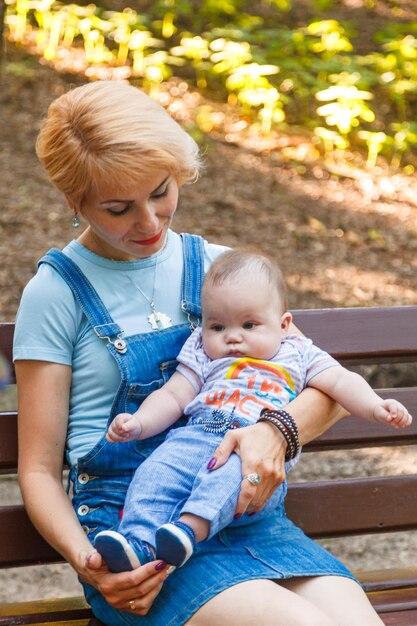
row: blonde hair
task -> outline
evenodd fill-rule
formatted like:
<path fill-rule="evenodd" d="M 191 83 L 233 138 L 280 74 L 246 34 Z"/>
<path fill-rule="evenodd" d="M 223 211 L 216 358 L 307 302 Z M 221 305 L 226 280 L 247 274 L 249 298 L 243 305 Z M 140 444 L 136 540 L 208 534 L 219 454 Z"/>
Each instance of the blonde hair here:
<path fill-rule="evenodd" d="M 53 101 L 41 126 L 36 145 L 36 152 L 52 183 L 63 193 L 76 202 L 81 203 L 85 195 L 91 190 L 96 191 L 101 184 L 111 185 L 130 184 L 159 169 L 167 171 L 181 184 L 194 181 L 198 176 L 200 164 L 197 144 L 161 106 L 139 89 L 121 81 L 96 81 L 71 90 Z"/>
<path fill-rule="evenodd" d="M 257 251 L 242 248 L 228 251 L 218 256 L 212 264 L 204 278 L 202 295 L 204 299 L 205 291 L 212 286 L 219 286 L 231 279 L 250 274 L 262 273 L 266 278 L 271 287 L 275 289 L 282 306 L 282 312 L 286 311 L 288 306 L 286 285 L 283 273 L 270 257 Z"/>

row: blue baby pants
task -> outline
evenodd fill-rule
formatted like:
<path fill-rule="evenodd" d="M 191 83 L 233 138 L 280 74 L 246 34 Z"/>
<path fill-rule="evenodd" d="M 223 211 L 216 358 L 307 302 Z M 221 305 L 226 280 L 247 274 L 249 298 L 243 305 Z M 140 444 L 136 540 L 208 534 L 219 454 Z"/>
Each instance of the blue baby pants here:
<path fill-rule="evenodd" d="M 155 533 L 158 527 L 167 522 L 177 520 L 182 513 L 191 513 L 210 521 L 210 538 L 233 521 L 242 479 L 241 462 L 239 456 L 233 453 L 224 466 L 212 471 L 207 470 L 207 465 L 215 450 L 221 442 L 223 435 L 206 432 L 201 424 L 195 424 L 172 430 L 165 440 L 136 471 L 127 493 L 122 520 L 119 530 L 132 544 L 142 540 L 155 547 Z M 243 515 L 238 524 L 246 524 L 257 521 L 278 507 L 283 500 L 287 489 L 285 482 L 276 491 L 263 510 L 253 516 Z"/>

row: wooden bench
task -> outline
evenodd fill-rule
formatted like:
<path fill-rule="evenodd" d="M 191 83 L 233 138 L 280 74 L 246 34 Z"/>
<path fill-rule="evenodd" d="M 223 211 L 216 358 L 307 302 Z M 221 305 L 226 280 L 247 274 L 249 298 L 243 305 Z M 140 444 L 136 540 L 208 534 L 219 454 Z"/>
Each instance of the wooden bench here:
<path fill-rule="evenodd" d="M 288 515 L 313 538 L 336 537 L 417 529 L 417 475 L 400 475 L 294 484 L 290 486 L 287 504 Z M 294 315 L 296 324 L 319 345 L 347 365 L 417 362 L 417 306 L 411 307 L 360 309 L 339 309 L 296 311 Z M 380 390 L 381 396 L 395 397 L 406 405 L 416 419 L 410 429 L 398 430 L 368 423 L 351 416 L 341 421 L 318 439 L 304 448 L 308 452 L 372 447 L 399 446 L 417 443 L 417 386 L 412 387 Z M 373 571 L 357 573 L 375 607 L 386 625 L 417 626 L 417 566 L 403 569 Z M 0 506 L 0 567 L 5 568 L 63 561 L 61 557 L 40 537 L 31 524 L 22 506 Z M 0 625 L 33 624 L 75 624 L 79 626 L 99 626 L 100 622 L 93 618 L 90 610 L 81 598 L 75 598 L 0 605 Z M 16 471 L 17 453 L 16 412 L 0 413 L 0 472 L 13 475 Z M 11 360 L 13 324 L 2 324 L 0 328 L 0 350 Z"/>

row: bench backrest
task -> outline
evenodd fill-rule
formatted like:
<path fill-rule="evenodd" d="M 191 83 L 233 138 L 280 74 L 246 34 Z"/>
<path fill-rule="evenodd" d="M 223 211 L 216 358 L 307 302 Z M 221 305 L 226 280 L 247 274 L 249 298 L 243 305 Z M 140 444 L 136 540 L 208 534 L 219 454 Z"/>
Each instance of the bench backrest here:
<path fill-rule="evenodd" d="M 312 537 L 331 537 L 358 534 L 417 529 L 417 475 L 402 475 L 290 484 L 286 507 L 289 517 Z M 297 326 L 318 345 L 329 352 L 346 365 L 417 362 L 417 306 L 406 307 L 333 309 L 323 310 L 302 310 L 294 312 L 294 319 Z M 416 418 L 411 428 L 399 430 L 365 422 L 353 416 L 341 421 L 304 449 L 308 451 L 417 444 L 417 385 L 412 387 L 378 390 L 382 396 L 398 398 Z M 0 511 L 0 567 L 34 564 L 61 560 L 60 556 L 38 535 L 21 506 L 1 506 Z M 0 413 L 0 473 L 16 473 L 17 457 L 17 411 Z M 11 363 L 13 324 L 0 324 L 0 350 Z"/>

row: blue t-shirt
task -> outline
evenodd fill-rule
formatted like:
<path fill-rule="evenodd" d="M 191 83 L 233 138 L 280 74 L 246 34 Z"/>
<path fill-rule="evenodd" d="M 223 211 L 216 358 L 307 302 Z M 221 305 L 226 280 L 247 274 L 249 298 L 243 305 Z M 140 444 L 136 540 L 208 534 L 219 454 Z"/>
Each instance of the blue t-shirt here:
<path fill-rule="evenodd" d="M 48 264 L 43 264 L 24 290 L 17 316 L 14 340 L 14 360 L 40 360 L 72 366 L 72 381 L 70 399 L 67 441 L 67 450 L 71 464 L 88 452 L 103 435 L 120 379 L 116 364 L 107 351 L 105 341 L 98 339 L 73 296 L 72 291 L 58 274 Z M 151 311 L 148 300 L 152 295 L 154 280 L 155 257 L 130 261 L 115 261 L 98 256 L 74 240 L 63 250 L 81 269 L 93 285 L 114 320 L 123 330 L 125 336 L 151 331 L 147 318 Z M 181 311 L 181 281 L 183 266 L 182 240 L 178 234 L 169 230 L 166 246 L 157 254 L 156 283 L 159 287 L 154 297 L 156 310 L 167 314 L 174 324 L 187 323 L 187 315 Z M 226 248 L 205 242 L 205 270 Z"/>

